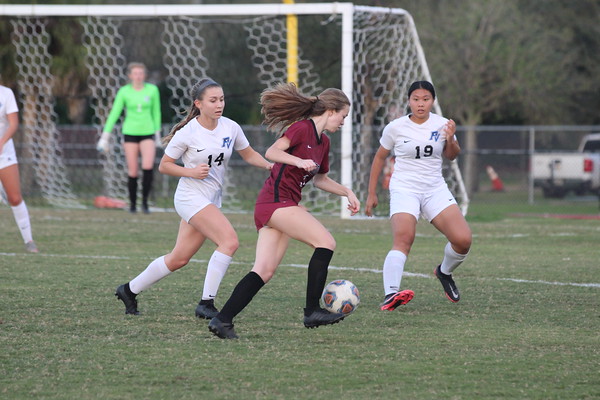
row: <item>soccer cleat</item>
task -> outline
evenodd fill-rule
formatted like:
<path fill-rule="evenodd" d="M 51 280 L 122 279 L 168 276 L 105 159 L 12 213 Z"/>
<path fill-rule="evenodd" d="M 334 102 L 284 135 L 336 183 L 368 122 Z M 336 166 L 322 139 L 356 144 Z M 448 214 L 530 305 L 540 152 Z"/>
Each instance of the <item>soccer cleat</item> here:
<path fill-rule="evenodd" d="M 208 300 L 201 300 L 196 308 L 195 313 L 196 317 L 206 319 L 211 319 L 215 317 L 219 312 L 214 305 L 214 299 Z"/>
<path fill-rule="evenodd" d="M 147 204 L 143 204 L 142 206 L 142 210 L 144 214 L 150 214 L 150 210 Z"/>
<path fill-rule="evenodd" d="M 441 272 L 441 265 L 439 265 L 434 271 L 435 276 L 438 278 L 442 285 L 445 292 L 446 297 L 451 301 L 455 303 L 460 300 L 460 294 L 458 289 L 451 275 L 447 275 Z"/>
<path fill-rule="evenodd" d="M 234 326 L 233 323 L 225 323 L 220 320 L 216 317 L 213 317 L 209 323 L 208 327 L 209 331 L 218 337 L 222 339 L 238 339 L 238 337 L 234 330 Z"/>
<path fill-rule="evenodd" d="M 398 306 L 407 304 L 414 296 L 414 292 L 411 290 L 404 290 L 399 292 L 398 292 L 387 295 L 380 307 L 382 311 L 383 310 L 391 311 L 395 310 Z"/>
<path fill-rule="evenodd" d="M 126 293 L 125 288 L 125 284 L 119 286 L 116 290 L 115 296 L 116 296 L 124 303 L 126 308 L 125 313 L 126 314 L 138 315 L 140 314 L 137 308 L 137 301 L 135 296 L 131 296 Z"/>
<path fill-rule="evenodd" d="M 33 240 L 25 244 L 25 248 L 27 252 L 34 253 L 39 253 L 39 250 L 36 245 L 34 241 Z"/>
<path fill-rule="evenodd" d="M 345 314 L 341 313 L 332 313 L 326 310 L 321 308 L 317 308 L 309 315 L 304 315 L 304 326 L 307 328 L 314 328 L 318 327 L 322 325 L 328 325 L 337 323 L 341 321 L 345 318 Z"/>

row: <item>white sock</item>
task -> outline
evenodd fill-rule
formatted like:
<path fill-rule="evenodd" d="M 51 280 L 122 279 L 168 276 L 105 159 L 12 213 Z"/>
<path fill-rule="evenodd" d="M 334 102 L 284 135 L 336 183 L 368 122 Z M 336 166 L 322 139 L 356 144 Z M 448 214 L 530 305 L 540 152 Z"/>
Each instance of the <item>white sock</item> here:
<path fill-rule="evenodd" d="M 136 277 L 129 282 L 130 289 L 134 294 L 138 294 L 142 291 L 147 289 L 154 284 L 171 273 L 165 262 L 165 257 L 161 256 L 150 263 L 146 269 Z"/>
<path fill-rule="evenodd" d="M 445 247 L 444 253 L 444 257 L 440 269 L 442 273 L 447 275 L 451 275 L 454 270 L 464 261 L 468 254 L 459 254 L 453 250 L 450 242 L 449 241 Z"/>
<path fill-rule="evenodd" d="M 11 207 L 17 225 L 20 230 L 24 243 L 32 242 L 32 234 L 31 230 L 30 219 L 27 207 L 23 200 L 19 205 Z"/>
<path fill-rule="evenodd" d="M 399 250 L 390 250 L 385 259 L 383 267 L 383 280 L 385 295 L 398 292 L 399 290 L 403 272 L 407 256 Z"/>
<path fill-rule="evenodd" d="M 215 250 L 209 261 L 203 289 L 202 300 L 214 299 L 216 296 L 221 282 L 233 258 Z"/>

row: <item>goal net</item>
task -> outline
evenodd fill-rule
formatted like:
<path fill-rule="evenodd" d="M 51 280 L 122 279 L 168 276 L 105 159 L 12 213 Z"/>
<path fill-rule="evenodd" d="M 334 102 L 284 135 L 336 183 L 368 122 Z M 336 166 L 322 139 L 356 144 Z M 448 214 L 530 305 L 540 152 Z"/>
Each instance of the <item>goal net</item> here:
<path fill-rule="evenodd" d="M 99 155 L 94 149 L 118 89 L 126 83 L 125 67 L 131 61 L 144 62 L 149 70 L 148 81 L 159 85 L 163 107 L 163 135 L 183 117 L 189 105 L 189 90 L 197 80 L 209 76 L 223 85 L 226 97 L 225 114 L 242 125 L 253 147 L 262 153 L 276 139 L 260 125 L 259 95 L 264 88 L 288 80 L 286 15 L 292 14 L 298 17 L 298 86 L 303 93 L 314 96 L 326 87 L 340 87 L 352 100 L 350 115 L 341 131 L 331 134 L 330 177 L 352 188 L 362 202 L 366 199 L 370 165 L 384 125 L 407 112 L 407 88 L 414 80 L 431 79 L 412 17 L 406 10 L 358 6 L 347 3 L 316 3 L 312 4 L 288 4 L 115 6 L 20 6 L 0 5 L 0 23 L 9 27 L 16 69 L 22 122 L 18 145 L 21 163 L 31 163 L 31 183 L 46 203 L 64 207 L 81 207 L 89 205 L 95 196 L 104 195 L 126 200 L 126 167 L 119 124 L 114 128 L 109 154 Z M 258 191 L 266 175 L 235 158 L 231 163 L 224 191 L 223 210 L 251 210 Z M 82 91 L 65 95 L 64 73 L 58 84 L 53 67 L 57 59 L 56 42 L 66 33 L 78 48 L 79 62 L 86 73 Z M 311 187 L 304 190 L 303 203 L 314 212 L 347 215 L 344 200 Z M 446 164 L 444 174 L 465 213 L 468 201 L 456 161 Z M 60 121 L 56 110 L 78 102 L 89 115 L 83 124 L 69 126 Z M 154 202 L 168 207 L 177 179 L 162 176 L 155 184 Z M 379 214 L 385 215 L 387 191 L 381 188 Z M 437 103 L 435 112 L 442 113 Z"/>

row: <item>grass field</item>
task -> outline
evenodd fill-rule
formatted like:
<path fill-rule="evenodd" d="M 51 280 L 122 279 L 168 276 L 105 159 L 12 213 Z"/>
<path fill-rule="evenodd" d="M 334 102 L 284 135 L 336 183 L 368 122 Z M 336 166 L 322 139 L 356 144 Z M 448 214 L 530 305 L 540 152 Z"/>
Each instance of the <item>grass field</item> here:
<path fill-rule="evenodd" d="M 0 208 L 0 347 L 0 399 L 359 399 L 600 399 L 600 221 L 511 216 L 516 212 L 530 210 L 511 206 L 490 206 L 490 200 L 473 201 L 469 219 L 475 237 L 470 257 L 454 275 L 463 297 L 457 305 L 448 302 L 432 272 L 441 259 L 445 239 L 430 226 L 421 222 L 401 287 L 415 291 L 415 299 L 405 307 L 389 313 L 377 310 L 382 297 L 381 265 L 392 241 L 388 220 L 321 218 L 339 242 L 327 280 L 343 278 L 353 281 L 361 291 L 361 304 L 356 312 L 337 325 L 308 330 L 301 325 L 307 262 L 312 252 L 305 245 L 293 243 L 275 277 L 235 321 L 240 341 L 223 341 L 208 333 L 207 322 L 194 317 L 208 258 L 215 247 L 208 243 L 189 265 L 138 296 L 141 316 L 124 316 L 124 306 L 113 296 L 116 286 L 133 278 L 153 259 L 171 250 L 179 221 L 175 213 L 131 215 L 122 211 L 31 209 L 35 238 L 42 252 L 36 255 L 25 253 L 8 206 Z M 230 215 L 242 244 L 220 290 L 217 306 L 221 306 L 239 279 L 251 268 L 256 237 L 250 214 Z M 597 214 L 597 204 L 575 206 Z"/>

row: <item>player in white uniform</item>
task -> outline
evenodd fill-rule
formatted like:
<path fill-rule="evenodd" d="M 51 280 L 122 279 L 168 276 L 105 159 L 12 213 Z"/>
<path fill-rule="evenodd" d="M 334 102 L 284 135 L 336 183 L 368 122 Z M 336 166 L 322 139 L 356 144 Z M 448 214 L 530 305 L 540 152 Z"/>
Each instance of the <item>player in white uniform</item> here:
<path fill-rule="evenodd" d="M 144 271 L 129 282 L 118 287 L 115 294 L 126 306 L 126 314 L 138 314 L 136 296 L 172 272 L 186 265 L 207 239 L 213 241 L 217 246 L 209 261 L 201 300 L 196 309 L 196 317 L 212 319 L 218 312 L 213 303 L 221 281 L 239 245 L 237 235 L 232 225 L 220 210 L 222 189 L 228 162 L 235 149 L 245 161 L 254 166 L 270 170 L 272 165 L 251 147 L 240 126 L 222 115 L 225 102 L 222 87 L 213 80 L 203 79 L 190 90 L 193 102 L 186 119 L 175 126 L 163 142 L 168 143 L 159 166 L 159 171 L 164 174 L 181 177 L 174 198 L 176 211 L 182 218 L 175 246 L 171 252 L 152 261 Z M 184 166 L 175 164 L 180 157 Z"/>
<path fill-rule="evenodd" d="M 442 156 L 453 161 L 461 150 L 455 135 L 456 125 L 454 121 L 442 117 L 431 112 L 435 98 L 435 90 L 432 84 L 426 81 L 416 81 L 409 87 L 408 96 L 411 113 L 389 123 L 384 129 L 380 142 L 380 146 L 374 158 L 371 168 L 366 209 L 366 214 L 371 217 L 373 209 L 378 203 L 376 192 L 378 179 L 388 155 L 394 149 L 395 159 L 394 169 L 390 182 L 390 212 L 393 235 L 393 247 L 387 255 L 383 267 L 383 277 L 385 297 L 380 309 L 392 311 L 400 305 L 408 303 L 414 297 L 414 292 L 410 290 L 400 291 L 400 284 L 405 263 L 415 237 L 417 221 L 421 215 L 435 226 L 448 240 L 441 264 L 435 268 L 434 273 L 441 283 L 448 299 L 453 302 L 460 301 L 460 295 L 452 276 L 453 271 L 464 261 L 470 249 L 472 238 L 471 231 L 442 175 Z"/>
<path fill-rule="evenodd" d="M 20 179 L 18 167 L 18 162 L 12 137 L 16 133 L 19 123 L 18 108 L 14 94 L 10 88 L 4 86 L 0 86 L 0 182 L 5 192 L 16 222 L 20 230 L 27 251 L 34 253 L 39 251 L 32 237 L 30 219 L 27 207 L 22 197 L 20 185 Z"/>

